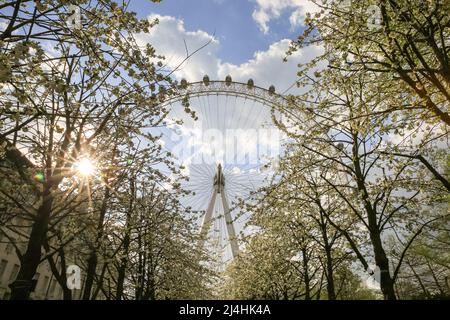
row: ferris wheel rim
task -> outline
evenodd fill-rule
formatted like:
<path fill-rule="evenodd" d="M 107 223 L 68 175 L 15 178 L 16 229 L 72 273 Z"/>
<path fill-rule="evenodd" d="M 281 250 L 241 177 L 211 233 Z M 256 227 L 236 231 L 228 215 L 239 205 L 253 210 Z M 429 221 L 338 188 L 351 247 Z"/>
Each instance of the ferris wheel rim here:
<path fill-rule="evenodd" d="M 179 102 L 186 98 L 187 95 L 189 98 L 213 96 L 234 96 L 259 102 L 270 107 L 282 107 L 288 104 L 288 100 L 287 96 L 274 92 L 275 89 L 272 85 L 273 91 L 256 85 L 237 81 L 217 80 L 208 80 L 206 84 L 204 79 L 203 81 L 188 82 L 184 85 L 177 84 L 172 93 L 166 97 L 166 92 L 159 92 L 157 95 L 160 101 L 160 105 L 164 106 Z M 188 90 L 192 88 L 195 90 Z"/>

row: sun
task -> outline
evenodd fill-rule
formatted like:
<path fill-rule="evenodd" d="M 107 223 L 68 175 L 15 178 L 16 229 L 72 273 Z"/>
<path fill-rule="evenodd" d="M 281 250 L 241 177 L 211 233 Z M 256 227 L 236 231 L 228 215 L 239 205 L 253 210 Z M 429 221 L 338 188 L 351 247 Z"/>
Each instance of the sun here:
<path fill-rule="evenodd" d="M 93 175 L 95 173 L 95 169 L 96 169 L 93 161 L 90 159 L 86 157 L 84 157 L 76 162 L 75 164 L 75 168 L 78 174 L 85 177 Z"/>

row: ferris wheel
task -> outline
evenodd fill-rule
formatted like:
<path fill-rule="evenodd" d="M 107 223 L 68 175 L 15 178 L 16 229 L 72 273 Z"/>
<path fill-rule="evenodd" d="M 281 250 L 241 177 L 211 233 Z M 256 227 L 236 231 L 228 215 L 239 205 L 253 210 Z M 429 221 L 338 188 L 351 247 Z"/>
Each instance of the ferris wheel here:
<path fill-rule="evenodd" d="M 283 95 L 277 94 L 274 85 L 266 89 L 255 85 L 252 78 L 245 83 L 233 81 L 230 75 L 224 80 L 211 80 L 206 74 L 201 81 L 190 83 L 183 79 L 168 96 L 164 94 L 161 100 L 168 112 L 164 134 L 164 147 L 168 150 L 179 160 L 185 174 L 190 179 L 182 186 L 193 193 L 185 201 L 184 205 L 202 213 L 202 218 L 199 224 L 200 234 L 204 240 L 199 245 L 206 248 L 219 257 L 220 261 L 225 264 L 239 255 L 239 234 L 244 233 L 244 224 L 248 218 L 236 208 L 235 203 L 240 199 L 244 199 L 263 185 L 270 171 L 270 167 L 280 155 L 283 136 L 273 122 L 273 117 L 277 116 L 277 110 L 284 108 L 288 101 Z"/>

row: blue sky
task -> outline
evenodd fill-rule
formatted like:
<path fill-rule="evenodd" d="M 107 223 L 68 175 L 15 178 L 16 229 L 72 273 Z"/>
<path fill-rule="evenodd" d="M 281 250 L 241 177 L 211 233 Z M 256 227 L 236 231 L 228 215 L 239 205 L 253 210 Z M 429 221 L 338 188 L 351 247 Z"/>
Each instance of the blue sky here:
<path fill-rule="evenodd" d="M 234 80 L 244 82 L 251 78 L 257 86 L 267 88 L 273 84 L 279 93 L 298 93 L 293 86 L 297 79 L 298 64 L 306 63 L 321 53 L 322 47 L 309 47 L 301 50 L 292 56 L 287 63 L 282 62 L 290 43 L 294 39 L 302 32 L 305 13 L 316 10 L 309 0 L 164 0 L 160 3 L 154 3 L 149 0 L 132 0 L 129 9 L 135 11 L 142 18 L 158 18 L 160 23 L 147 34 L 138 34 L 137 41 L 143 45 L 148 43 L 154 46 L 157 53 L 165 56 L 167 66 L 171 69 L 176 70 L 174 75 L 178 79 L 184 78 L 191 82 L 200 81 L 206 73 L 213 80 L 225 79 L 230 74 Z M 212 39 L 214 39 L 208 46 L 189 58 L 187 62 L 180 64 L 186 57 L 185 42 L 190 54 Z"/>
<path fill-rule="evenodd" d="M 322 53 L 320 47 L 303 48 L 289 58 L 288 62 L 282 62 L 291 41 L 301 33 L 305 11 L 311 8 L 307 0 L 164 0 L 157 5 L 149 0 L 132 0 L 130 10 L 137 12 L 140 18 L 158 18 L 160 23 L 147 33 L 136 35 L 136 41 L 140 44 L 148 43 L 155 47 L 157 53 L 165 56 L 165 62 L 170 70 L 175 70 L 174 77 L 192 82 L 200 81 L 206 73 L 213 80 L 223 80 L 229 74 L 235 81 L 244 82 L 251 78 L 256 85 L 267 89 L 273 84 L 279 93 L 297 93 L 302 90 L 296 88 L 298 64 L 305 63 Z M 200 119 L 194 122 L 185 114 L 180 103 L 170 104 L 169 120 L 184 120 L 178 130 L 171 127 L 161 129 L 163 147 L 174 154 L 185 168 L 182 172 L 192 178 L 184 187 L 195 192 L 185 203 L 197 210 L 206 210 L 213 189 L 212 184 L 217 161 L 224 165 L 226 183 L 225 192 L 230 203 L 238 197 L 244 197 L 263 183 L 264 178 L 272 171 L 260 172 L 262 165 L 276 158 L 281 149 L 282 136 L 272 127 L 266 125 L 270 122 L 270 110 L 267 106 L 241 98 L 225 96 L 216 97 L 191 98 L 191 107 Z M 192 56 L 180 66 L 186 57 L 185 42 L 190 53 L 213 39 L 208 46 Z M 236 223 L 237 232 L 242 231 L 246 217 L 242 216 Z M 247 154 L 254 162 L 242 163 L 234 159 Z M 216 201 L 214 212 L 223 212 L 220 203 Z M 229 130 L 241 130 L 230 138 L 228 137 Z M 242 129 L 249 133 L 259 133 L 256 135 L 244 134 Z M 267 136 L 263 135 L 268 128 Z"/>
<path fill-rule="evenodd" d="M 283 9 L 280 17 L 269 22 L 270 31 L 265 35 L 251 16 L 257 7 L 256 1 L 244 0 L 165 0 L 157 4 L 147 0 L 133 0 L 130 9 L 137 12 L 140 17 L 145 17 L 153 13 L 177 18 L 183 21 L 186 29 L 190 31 L 202 30 L 210 34 L 214 34 L 221 44 L 218 53 L 218 57 L 223 60 L 235 64 L 241 64 L 252 58 L 255 52 L 267 50 L 271 44 L 282 39 L 294 39 L 301 32 L 301 28 L 293 29 L 289 22 L 290 9 Z"/>
<path fill-rule="evenodd" d="M 151 29 L 149 33 L 136 35 L 136 39 L 139 44 L 149 43 L 155 47 L 157 53 L 165 56 L 165 62 L 169 70 L 175 70 L 174 76 L 179 80 L 184 79 L 190 82 L 198 82 L 207 74 L 211 80 L 223 80 L 228 74 L 236 81 L 247 83 L 248 79 L 253 79 L 256 85 L 267 89 L 273 84 L 279 94 L 298 93 L 304 89 L 296 89 L 298 64 L 308 62 L 322 52 L 320 47 L 309 47 L 300 50 L 290 57 L 288 62 L 282 62 L 291 41 L 301 33 L 304 12 L 309 9 L 308 0 L 165 0 L 157 4 L 147 0 L 132 0 L 129 9 L 138 13 L 141 18 L 159 18 L 159 24 Z M 246 99 L 238 101 L 231 99 L 229 104 L 226 96 L 215 104 L 216 99 L 204 101 L 190 101 L 200 120 L 189 126 L 184 112 L 175 115 L 177 107 L 171 105 L 174 117 L 185 121 L 183 126 L 186 130 L 181 134 L 190 137 L 200 126 L 201 132 L 214 128 L 220 128 L 222 135 L 228 125 L 238 123 L 238 129 L 261 129 L 265 120 L 270 118 L 270 112 L 257 124 L 251 121 L 253 116 L 261 112 L 259 105 L 255 106 L 246 105 Z M 190 53 L 212 39 L 216 39 L 180 66 L 180 62 L 184 61 L 186 57 L 185 42 Z M 241 153 L 257 143 L 251 139 L 239 141 Z M 185 146 L 190 144 L 168 139 L 165 144 L 171 151 L 174 146 Z M 212 148 L 210 143 L 194 136 L 194 140 L 201 148 Z M 244 115 L 248 123 L 241 123 L 232 116 L 236 114 Z M 227 109 L 232 110 L 220 116 L 213 110 L 223 110 Z M 207 125 L 209 119 L 218 119 L 216 123 Z M 264 141 L 257 145 L 271 145 L 271 141 Z M 180 159 L 186 160 L 187 156 L 179 155 Z M 211 116 L 210 104 L 212 104 L 213 116 Z"/>
<path fill-rule="evenodd" d="M 278 93 L 299 93 L 296 87 L 298 64 L 308 62 L 322 52 L 320 47 L 309 47 L 300 50 L 290 57 L 288 62 L 282 62 L 291 41 L 301 33 L 305 11 L 311 9 L 308 0 L 164 0 L 160 3 L 154 3 L 149 0 L 132 0 L 129 9 L 138 13 L 141 18 L 159 19 L 159 24 L 151 29 L 149 33 L 136 35 L 136 41 L 140 44 L 148 43 L 155 47 L 157 53 L 165 56 L 165 62 L 169 70 L 175 70 L 174 77 L 192 82 L 201 81 L 204 75 L 209 75 L 211 80 L 223 80 L 228 74 L 236 81 L 247 83 L 248 79 L 253 79 L 256 85 L 267 89 L 273 84 Z M 264 117 L 259 117 L 264 106 L 249 102 L 245 99 L 228 99 L 227 95 L 221 99 L 191 100 L 191 105 L 200 119 L 189 126 L 189 119 L 182 110 L 179 115 L 176 108 L 183 109 L 181 105 L 170 106 L 172 112 L 170 116 L 185 121 L 181 135 L 192 139 L 187 143 L 181 143 L 166 132 L 164 145 L 176 154 L 174 147 L 189 147 L 192 143 L 201 151 L 213 148 L 213 142 L 198 137 L 192 134 L 200 129 L 202 133 L 211 129 L 218 129 L 223 136 L 231 123 L 231 129 L 261 130 L 271 115 L 267 111 Z M 243 136 L 239 141 L 239 152 L 252 151 L 255 146 L 270 146 L 270 150 L 279 147 L 279 137 L 275 137 L 276 141 L 259 141 Z M 190 53 L 212 39 L 215 38 L 208 46 L 192 56 L 180 66 L 186 57 L 185 42 Z M 217 138 L 218 150 L 225 152 L 227 143 Z M 194 161 L 188 156 L 181 154 L 177 157 L 184 162 Z M 216 122 L 207 124 L 209 120 L 218 118 Z M 259 158 L 257 165 L 266 161 Z M 216 110 L 229 110 L 223 114 Z M 239 165 L 246 170 L 252 168 Z"/>

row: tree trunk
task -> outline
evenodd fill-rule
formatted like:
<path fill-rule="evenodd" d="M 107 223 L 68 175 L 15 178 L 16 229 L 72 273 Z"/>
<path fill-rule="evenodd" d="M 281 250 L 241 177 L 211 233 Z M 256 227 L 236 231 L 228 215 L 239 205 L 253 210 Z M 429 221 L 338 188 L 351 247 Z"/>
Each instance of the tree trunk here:
<path fill-rule="evenodd" d="M 128 233 L 125 237 L 124 242 L 124 256 L 121 260 L 121 263 L 118 272 L 117 289 L 116 296 L 116 300 L 121 300 L 123 295 L 124 286 L 124 282 L 125 278 L 128 259 L 127 257 L 129 249 L 130 241 L 130 237 Z"/>
<path fill-rule="evenodd" d="M 327 271 L 326 275 L 327 281 L 327 289 L 328 299 L 331 300 L 336 300 L 336 296 L 335 289 L 334 281 L 333 262 L 330 248 L 326 247 L 325 249 L 326 253 L 326 263 Z"/>
<path fill-rule="evenodd" d="M 82 298 L 84 300 L 90 300 L 91 296 L 91 293 L 93 285 L 94 278 L 96 271 L 98 259 L 97 258 L 97 254 L 95 249 L 93 249 L 88 259 L 88 263 L 86 275 L 86 279 Z"/>
<path fill-rule="evenodd" d="M 117 289 L 116 296 L 116 300 L 121 300 L 123 295 L 124 283 L 127 265 L 128 259 L 128 255 L 130 243 L 130 235 L 132 222 L 131 221 L 132 213 L 134 204 L 135 190 L 135 181 L 133 177 L 130 181 L 130 201 L 126 219 L 124 240 L 123 241 L 123 255 L 121 259 L 121 263 L 118 272 Z"/>
<path fill-rule="evenodd" d="M 358 191 L 361 193 L 365 211 L 367 216 L 367 223 L 370 235 L 371 242 L 373 249 L 375 258 L 375 262 L 380 271 L 380 285 L 384 298 L 388 300 L 396 300 L 396 296 L 394 288 L 394 283 L 389 270 L 389 262 L 386 253 L 385 253 L 381 239 L 381 231 L 377 221 L 377 214 L 376 209 L 372 206 L 367 188 L 365 182 L 365 176 L 362 171 L 360 161 L 358 135 L 356 132 L 352 134 L 353 140 L 353 145 L 352 149 L 353 157 L 353 161 Z"/>
<path fill-rule="evenodd" d="M 380 236 L 378 232 L 371 232 L 370 236 L 373 247 L 375 258 L 375 262 L 380 270 L 380 285 L 382 293 L 383 293 L 384 299 L 389 300 L 397 300 L 394 288 L 394 283 L 390 274 L 389 267 L 389 261 L 383 248 Z"/>
<path fill-rule="evenodd" d="M 11 295 L 10 300 L 27 300 L 30 296 L 33 278 L 40 263 L 42 252 L 42 247 L 45 243 L 50 215 L 53 203 L 53 197 L 51 194 L 51 185 L 45 185 L 42 203 L 38 210 L 35 222 L 33 224 L 29 239 L 27 249 L 21 260 L 21 265 L 16 280 L 10 285 L 11 289 Z"/>
<path fill-rule="evenodd" d="M 308 265 L 308 261 L 307 252 L 306 248 L 302 248 L 303 262 L 304 277 L 305 287 L 305 300 L 311 300 L 310 277 L 309 276 Z"/>
<path fill-rule="evenodd" d="M 72 300 L 72 294 L 71 290 L 70 290 L 66 287 L 64 287 L 63 290 L 63 300 L 69 301 Z"/>
<path fill-rule="evenodd" d="M 66 300 L 72 300 L 72 292 L 67 286 L 66 263 L 65 257 L 64 248 L 60 247 L 58 251 L 60 260 L 60 269 L 59 271 L 57 265 L 51 256 L 47 260 L 49 264 L 51 270 L 56 280 L 57 280 L 63 291 L 63 299 Z"/>
<path fill-rule="evenodd" d="M 91 293 L 98 262 L 97 251 L 100 247 L 102 241 L 103 235 L 103 228 L 104 220 L 107 209 L 107 204 L 110 197 L 110 190 L 108 186 L 106 188 L 104 197 L 100 211 L 99 218 L 97 226 L 97 232 L 96 241 L 88 259 L 88 263 L 86 275 L 86 279 L 82 299 L 85 300 L 89 300 L 91 297 Z"/>
<path fill-rule="evenodd" d="M 322 207 L 320 204 L 320 226 L 323 240 L 324 248 L 326 255 L 326 270 L 327 288 L 328 300 L 336 300 L 336 295 L 334 281 L 333 261 L 332 252 L 332 246 L 330 243 L 327 232 L 327 225 L 324 218 L 324 214 L 326 214 L 322 211 Z"/>
<path fill-rule="evenodd" d="M 96 289 L 92 295 L 91 298 L 92 300 L 96 300 L 99 293 L 103 287 L 104 278 L 108 265 L 107 263 L 104 263 L 100 276 L 97 283 Z M 108 299 L 106 300 L 111 300 L 109 299 L 110 293 L 109 295 L 105 295 L 105 297 Z"/>

